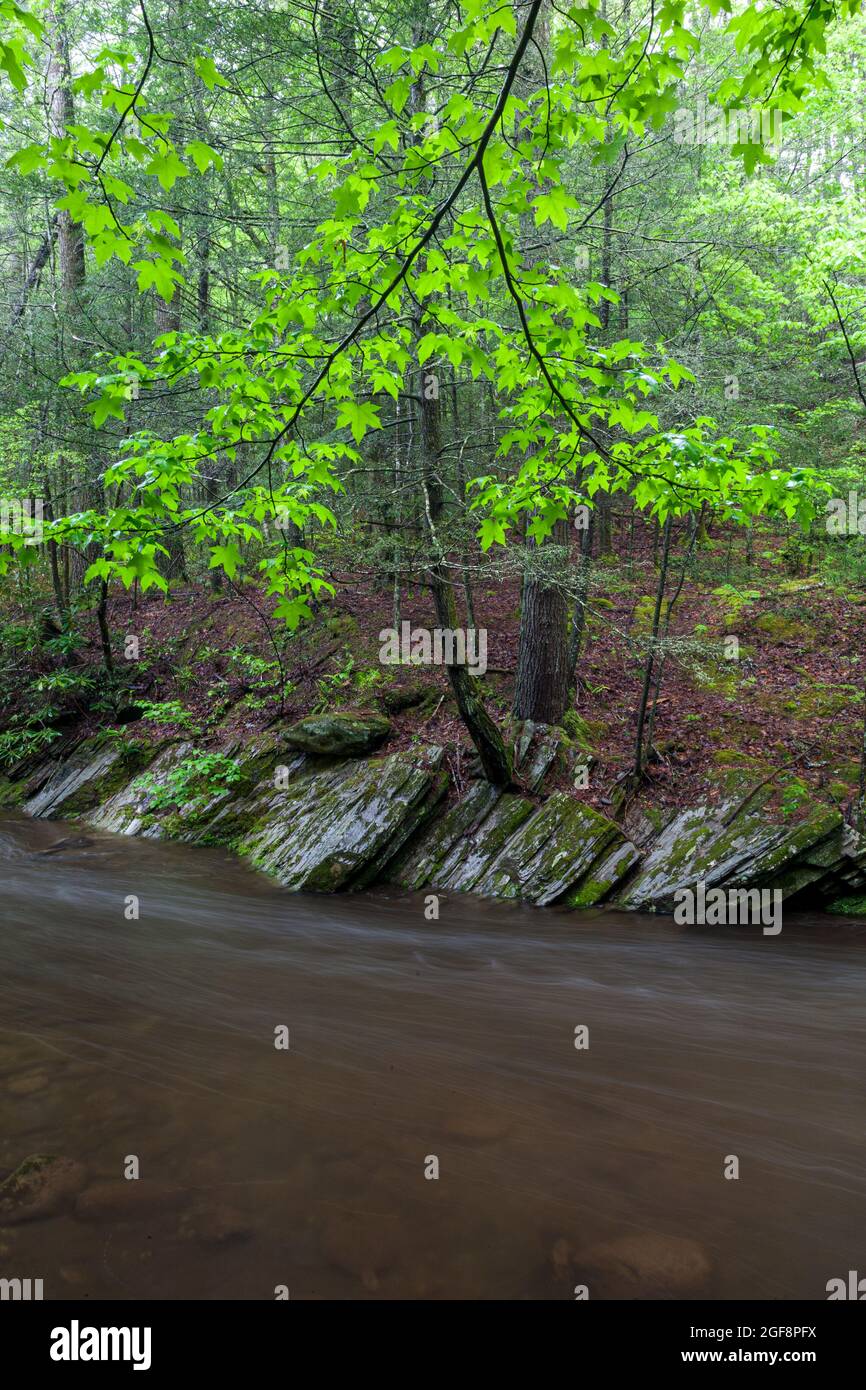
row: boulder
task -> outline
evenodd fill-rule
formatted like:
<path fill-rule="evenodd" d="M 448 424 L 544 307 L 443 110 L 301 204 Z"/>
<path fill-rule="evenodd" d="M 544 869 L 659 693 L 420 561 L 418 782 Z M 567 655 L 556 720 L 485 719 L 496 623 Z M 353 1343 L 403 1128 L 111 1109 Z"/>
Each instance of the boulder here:
<path fill-rule="evenodd" d="M 291 726 L 284 734 L 284 742 L 290 749 L 318 756 L 337 757 L 362 757 L 373 752 L 384 742 L 391 730 L 391 723 L 385 716 L 338 713 L 304 718 Z"/>

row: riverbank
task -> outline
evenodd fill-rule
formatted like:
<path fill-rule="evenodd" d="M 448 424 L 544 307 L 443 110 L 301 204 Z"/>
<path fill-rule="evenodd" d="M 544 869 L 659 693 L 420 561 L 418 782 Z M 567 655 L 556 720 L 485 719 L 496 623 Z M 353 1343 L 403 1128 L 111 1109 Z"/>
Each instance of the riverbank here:
<path fill-rule="evenodd" d="M 807 905 L 856 914 L 866 909 L 866 847 L 832 804 L 802 798 L 797 780 L 780 771 L 758 779 L 734 757 L 721 768 L 712 799 L 682 811 L 633 805 L 619 824 L 555 786 L 558 779 L 580 775 L 591 755 L 556 726 L 518 725 L 513 749 L 520 791 L 495 788 L 482 779 L 456 779 L 444 748 L 429 743 L 387 752 L 388 719 L 355 713 L 323 716 L 283 725 L 217 754 L 177 737 L 147 742 L 128 730 L 89 739 L 68 738 L 61 754 L 24 767 L 6 784 L 4 799 L 34 818 L 72 820 L 117 834 L 225 847 L 294 892 L 341 892 L 388 884 L 413 891 L 462 892 L 536 906 L 564 905 L 576 910 L 611 904 L 625 909 L 671 913 L 682 890 L 759 890 L 795 907 Z"/>

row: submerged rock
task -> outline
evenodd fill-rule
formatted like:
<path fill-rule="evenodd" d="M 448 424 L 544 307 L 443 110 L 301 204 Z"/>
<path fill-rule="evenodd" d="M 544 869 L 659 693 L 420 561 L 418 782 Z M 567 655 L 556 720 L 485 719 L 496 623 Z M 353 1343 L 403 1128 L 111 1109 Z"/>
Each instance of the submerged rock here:
<path fill-rule="evenodd" d="M 92 847 L 95 842 L 92 837 L 84 836 L 74 836 L 63 838 L 47 848 L 36 852 L 39 857 L 47 857 L 61 852 Z"/>
<path fill-rule="evenodd" d="M 690 1239 L 651 1232 L 629 1236 L 593 1247 L 575 1257 L 573 1267 L 578 1279 L 587 1285 L 590 1298 L 617 1299 L 681 1299 L 699 1297 L 706 1287 L 711 1273 L 711 1264 L 702 1246 Z M 555 1248 L 554 1262 L 558 1251 L 560 1268 L 563 1256 L 562 1248 L 559 1244 Z"/>
<path fill-rule="evenodd" d="M 711 1263 L 702 1246 L 690 1239 L 652 1232 L 645 1232 L 598 1244 L 586 1250 L 577 1250 L 571 1240 L 561 1237 L 555 1242 L 550 1253 L 550 1265 L 555 1281 L 586 1284 L 590 1299 L 631 1299 L 654 1300 L 700 1297 L 706 1290 L 712 1271 Z"/>
<path fill-rule="evenodd" d="M 252 1227 L 244 1217 L 232 1208 L 220 1205 L 216 1207 L 197 1208 L 184 1217 L 179 1228 L 179 1235 L 184 1239 L 208 1246 L 220 1246 L 242 1242 L 252 1234 Z"/>
<path fill-rule="evenodd" d="M 7 1091 L 14 1096 L 25 1097 L 42 1091 L 48 1088 L 50 1082 L 47 1072 L 40 1071 L 17 1076 L 7 1082 L 6 1087 Z"/>
<path fill-rule="evenodd" d="M 10 1225 L 52 1217 L 62 1211 L 83 1188 L 87 1179 L 86 1169 L 83 1165 L 69 1158 L 55 1155 L 36 1154 L 25 1159 L 15 1171 L 0 1184 L 0 1225 Z"/>
<path fill-rule="evenodd" d="M 384 742 L 391 730 L 391 722 L 385 716 L 339 713 L 304 718 L 293 725 L 284 734 L 285 744 L 291 749 L 319 756 L 344 757 L 361 757 L 374 751 Z"/>

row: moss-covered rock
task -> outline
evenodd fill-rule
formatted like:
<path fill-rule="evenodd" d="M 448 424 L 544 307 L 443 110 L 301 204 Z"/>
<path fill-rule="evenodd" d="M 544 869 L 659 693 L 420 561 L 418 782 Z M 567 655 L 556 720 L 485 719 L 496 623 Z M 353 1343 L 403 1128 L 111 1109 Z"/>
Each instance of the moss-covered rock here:
<path fill-rule="evenodd" d="M 818 806 L 797 824 L 779 824 L 764 809 L 772 788 L 757 788 L 755 798 L 749 797 L 750 783 L 742 794 L 742 786 L 717 806 L 697 806 L 682 812 L 657 836 L 638 872 L 615 897 L 624 908 L 671 912 L 678 889 L 695 888 L 700 881 L 708 887 L 779 888 L 784 898 L 822 880 L 845 855 L 841 816 L 835 808 Z"/>
<path fill-rule="evenodd" d="M 280 787 L 269 789 L 256 809 L 256 827 L 234 844 L 238 852 L 290 889 L 323 893 L 366 886 L 384 873 L 387 864 L 430 817 L 447 789 L 447 776 L 442 769 L 442 749 L 430 748 L 366 761 L 343 762 L 320 771 L 305 764 Z"/>
<path fill-rule="evenodd" d="M 594 862 L 615 843 L 622 844 L 623 836 L 614 824 L 588 806 L 562 793 L 554 793 L 506 843 L 487 871 L 477 882 L 474 890 L 484 895 L 507 899 L 518 899 L 541 906 L 557 901 L 586 874 Z"/>
<path fill-rule="evenodd" d="M 539 792 L 552 769 L 565 770 L 567 755 L 571 747 L 572 740 L 561 727 L 527 720 L 518 725 L 515 738 L 513 764 L 515 772 L 526 789 L 531 792 Z"/>
<path fill-rule="evenodd" d="M 475 836 L 479 831 L 482 823 L 503 795 L 501 790 L 484 781 L 477 781 L 471 784 L 465 796 L 451 806 L 431 824 L 426 829 L 422 837 L 411 842 L 404 853 L 394 860 L 388 875 L 390 881 L 409 890 L 419 890 L 426 885 L 440 884 L 444 881 L 447 862 L 459 856 L 459 846 L 464 837 Z"/>
<path fill-rule="evenodd" d="M 72 818 L 85 814 L 106 801 L 129 782 L 139 769 L 145 766 L 156 750 L 141 742 L 121 739 L 108 742 L 94 738 L 81 745 L 66 759 L 59 762 L 37 792 L 24 803 L 24 811 L 37 818 Z"/>
<path fill-rule="evenodd" d="M 391 730 L 391 723 L 385 716 L 373 714 L 358 714 L 345 712 L 306 717 L 293 725 L 284 733 L 284 743 L 291 749 L 317 756 L 340 757 L 362 757 L 374 751 L 385 741 Z"/>
<path fill-rule="evenodd" d="M 153 755 L 146 767 L 146 777 L 141 773 L 131 777 L 127 775 L 118 789 L 83 816 L 87 823 L 100 829 L 127 835 L 140 835 L 146 838 L 160 838 L 165 835 L 171 836 L 171 829 L 167 827 L 168 813 L 156 811 L 158 789 L 166 784 L 176 766 L 193 751 L 192 743 L 168 741 L 152 751 Z"/>
<path fill-rule="evenodd" d="M 55 1216 L 67 1206 L 86 1183 L 87 1173 L 83 1165 L 69 1158 L 50 1154 L 34 1154 L 22 1162 L 16 1170 L 0 1184 L 0 1225 L 13 1225 Z"/>
<path fill-rule="evenodd" d="M 638 858 L 618 827 L 588 806 L 562 793 L 555 793 L 539 807 L 525 797 L 498 791 L 488 784 L 479 782 L 426 831 L 416 847 L 395 866 L 393 879 L 406 888 L 452 890 L 543 905 L 560 900 L 592 870 L 595 884 L 587 893 L 587 904 L 603 900 Z"/>
<path fill-rule="evenodd" d="M 586 750 L 592 750 L 596 735 L 594 733 L 592 725 L 574 709 L 570 709 L 564 714 L 560 722 L 561 726 L 572 740 L 580 747 Z"/>
<path fill-rule="evenodd" d="M 5 778 L 0 778 L 0 807 L 6 807 L 18 805 L 24 800 L 25 790 L 24 785 Z"/>
<path fill-rule="evenodd" d="M 535 806 L 528 798 L 506 793 L 498 796 L 487 815 L 455 843 L 443 862 L 435 878 L 431 880 L 431 886 L 463 892 L 472 891 L 511 837 L 533 813 Z"/>
<path fill-rule="evenodd" d="M 398 714 L 408 709 L 416 709 L 431 702 L 438 695 L 435 687 L 420 681 L 393 685 L 382 690 L 378 698 L 387 714 Z"/>
<path fill-rule="evenodd" d="M 613 844 L 613 848 L 606 848 L 590 866 L 576 888 L 569 892 L 565 900 L 569 906 L 576 909 L 592 907 L 604 901 L 640 860 L 640 855 L 633 843 L 620 841 Z"/>

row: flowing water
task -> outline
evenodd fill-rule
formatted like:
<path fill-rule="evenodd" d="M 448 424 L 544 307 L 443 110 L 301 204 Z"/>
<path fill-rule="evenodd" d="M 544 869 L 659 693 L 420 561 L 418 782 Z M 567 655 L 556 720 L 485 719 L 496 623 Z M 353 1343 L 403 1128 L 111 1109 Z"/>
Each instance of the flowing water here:
<path fill-rule="evenodd" d="M 0 1179 L 32 1153 L 57 1153 L 86 1165 L 88 1191 L 47 1218 L 0 1228 L 0 1276 L 43 1278 L 46 1298 L 273 1298 L 278 1287 L 294 1298 L 568 1298 L 592 1247 L 633 1236 L 678 1237 L 699 1243 L 712 1270 L 701 1297 L 824 1298 L 827 1280 L 866 1267 L 866 1022 L 866 930 L 838 918 L 788 918 L 778 938 L 747 928 L 678 928 L 668 920 L 621 914 L 526 910 L 455 895 L 442 898 L 439 921 L 425 920 L 423 897 L 382 894 L 335 898 L 290 896 L 221 852 L 105 836 L 44 853 L 82 828 L 0 815 L 3 884 L 0 938 Z M 729 1156 L 739 1158 L 739 1179 L 723 1177 Z M 139 1182 L 124 1180 L 133 1155 L 141 1166 Z M 589 1048 L 574 1047 L 579 1026 L 589 1028 Z"/>

